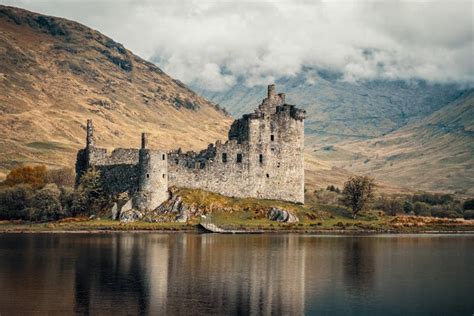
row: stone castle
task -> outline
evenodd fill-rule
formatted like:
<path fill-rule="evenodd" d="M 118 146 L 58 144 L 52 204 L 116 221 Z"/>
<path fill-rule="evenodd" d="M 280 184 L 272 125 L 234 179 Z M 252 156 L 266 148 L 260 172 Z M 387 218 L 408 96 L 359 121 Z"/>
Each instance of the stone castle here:
<path fill-rule="evenodd" d="M 133 207 L 143 210 L 153 210 L 169 197 L 168 188 L 172 186 L 202 189 L 233 197 L 249 197 L 265 199 L 276 199 L 299 203 L 304 203 L 304 125 L 305 111 L 285 103 L 285 94 L 275 94 L 275 86 L 271 84 L 268 88 L 268 95 L 252 114 L 247 114 L 233 122 L 228 133 L 228 140 L 223 143 L 219 141 L 198 153 L 194 152 L 183 152 L 179 149 L 168 153 L 163 151 L 149 149 L 147 145 L 147 134 L 142 132 L 141 149 L 129 149 L 117 148 L 109 155 L 106 149 L 96 147 L 94 138 L 92 121 L 88 119 L 86 147 L 78 151 L 76 164 L 77 184 L 83 172 L 93 167 L 100 171 L 105 192 L 110 195 L 126 192 L 132 197 Z"/>

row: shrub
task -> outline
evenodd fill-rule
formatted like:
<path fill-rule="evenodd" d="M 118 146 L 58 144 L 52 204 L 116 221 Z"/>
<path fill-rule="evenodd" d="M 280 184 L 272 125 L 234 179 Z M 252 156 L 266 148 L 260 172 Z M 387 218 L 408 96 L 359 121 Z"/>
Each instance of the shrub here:
<path fill-rule="evenodd" d="M 413 203 L 409 200 L 405 200 L 403 204 L 403 210 L 406 214 L 410 214 L 414 212 L 414 210 Z"/>
<path fill-rule="evenodd" d="M 468 199 L 470 200 L 466 200 L 463 204 L 463 209 L 466 210 L 474 210 L 474 199 Z"/>
<path fill-rule="evenodd" d="M 55 169 L 47 170 L 46 177 L 46 179 L 45 179 L 47 183 L 52 183 L 56 184 L 59 188 L 64 187 L 73 187 L 75 182 L 75 175 L 72 169 L 70 168 L 58 168 L 60 169 Z"/>
<path fill-rule="evenodd" d="M 440 205 L 447 204 L 454 201 L 454 199 L 453 195 L 449 194 L 441 194 L 423 193 L 419 193 L 421 194 L 417 194 L 413 195 L 413 202 L 423 202 L 432 205 Z"/>
<path fill-rule="evenodd" d="M 453 210 L 448 209 L 442 206 L 437 205 L 432 207 L 431 208 L 431 214 L 433 217 L 446 218 L 457 218 L 462 217 L 462 215 Z"/>
<path fill-rule="evenodd" d="M 403 213 L 403 204 L 401 200 L 397 198 L 391 198 L 383 196 L 382 197 L 378 202 L 378 207 L 383 210 L 386 214 L 394 216 L 399 213 Z"/>
<path fill-rule="evenodd" d="M 11 187 L 5 187 L 0 190 L 0 219 L 6 220 L 23 219 L 27 219 L 27 209 L 29 206 L 31 199 L 33 195 L 33 190 L 31 185 L 25 184 L 21 184 Z"/>
<path fill-rule="evenodd" d="M 93 214 L 103 209 L 106 203 L 105 196 L 102 188 L 101 181 L 100 171 L 93 168 L 86 171 L 81 177 L 79 186 L 74 194 L 72 206 L 72 211 L 76 214 Z"/>
<path fill-rule="evenodd" d="M 326 190 L 329 191 L 335 192 L 337 193 L 341 193 L 340 189 L 337 187 L 333 185 L 328 185 L 330 186 L 327 186 Z"/>
<path fill-rule="evenodd" d="M 23 166 L 25 167 L 20 167 L 12 170 L 7 176 L 5 181 L 5 185 L 12 186 L 19 184 L 28 184 L 34 187 L 34 188 L 38 188 L 43 187 L 46 182 L 46 174 L 47 170 L 45 166 Z"/>
<path fill-rule="evenodd" d="M 51 220 L 56 220 L 60 218 L 64 215 L 62 207 L 60 202 L 60 198 L 61 192 L 55 184 L 48 184 L 43 188 L 37 191 L 34 195 L 31 201 L 30 212 L 30 216 L 32 220 L 40 221 Z"/>
<path fill-rule="evenodd" d="M 422 216 L 431 216 L 431 209 L 429 204 L 422 202 L 417 202 L 415 203 L 414 204 L 414 211 L 415 215 Z"/>
<path fill-rule="evenodd" d="M 474 210 L 468 210 L 464 212 L 464 218 L 467 219 L 474 219 Z"/>

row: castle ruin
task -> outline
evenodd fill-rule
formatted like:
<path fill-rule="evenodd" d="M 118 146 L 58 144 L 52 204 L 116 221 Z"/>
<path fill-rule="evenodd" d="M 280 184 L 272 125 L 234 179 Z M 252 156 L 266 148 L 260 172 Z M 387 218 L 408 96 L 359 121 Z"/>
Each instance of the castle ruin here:
<path fill-rule="evenodd" d="M 149 149 L 147 145 L 147 133 L 142 133 L 141 149 L 129 149 L 117 148 L 109 155 L 106 149 L 96 147 L 94 138 L 92 121 L 88 119 L 86 147 L 78 151 L 76 164 L 77 184 L 83 172 L 92 167 L 100 171 L 105 192 L 110 195 L 126 192 L 133 198 L 133 207 L 143 210 L 154 209 L 168 198 L 168 188 L 172 186 L 202 189 L 233 197 L 247 197 L 283 200 L 298 203 L 304 203 L 304 123 L 305 111 L 285 103 L 285 94 L 275 94 L 275 85 L 269 85 L 267 96 L 254 112 L 234 121 L 228 133 L 228 140 L 223 143 L 219 141 L 198 153 L 190 151 L 184 153 L 180 149 L 167 153 L 163 151 Z"/>

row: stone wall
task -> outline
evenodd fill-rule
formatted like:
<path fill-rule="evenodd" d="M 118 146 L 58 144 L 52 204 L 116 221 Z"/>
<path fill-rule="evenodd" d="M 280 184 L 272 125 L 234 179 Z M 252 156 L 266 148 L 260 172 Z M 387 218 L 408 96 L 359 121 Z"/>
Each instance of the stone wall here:
<path fill-rule="evenodd" d="M 278 199 L 301 203 L 304 203 L 304 168 L 303 161 L 304 139 L 304 111 L 298 109 L 291 105 L 284 104 L 284 94 L 274 94 L 274 89 L 269 88 L 269 95 L 254 113 L 235 121 L 229 131 L 229 140 L 224 143 L 211 144 L 207 149 L 198 153 L 177 151 L 169 153 L 169 185 L 178 187 L 199 188 L 220 193 L 227 196 Z"/>
<path fill-rule="evenodd" d="M 304 203 L 304 120 L 305 112 L 292 105 L 285 104 L 285 94 L 275 94 L 274 85 L 268 87 L 268 97 L 263 100 L 254 113 L 246 115 L 232 124 L 228 134 L 228 141 L 223 143 L 219 141 L 198 153 L 192 152 L 183 153 L 180 149 L 169 153 L 160 152 L 147 149 L 147 135 L 142 133 L 142 149 L 116 149 L 109 155 L 106 149 L 95 147 L 92 122 L 88 120 L 86 148 L 78 152 L 76 170 L 78 176 L 89 167 L 97 167 L 102 173 L 104 187 L 109 194 L 127 191 L 135 196 L 135 206 L 144 209 L 152 209 L 168 198 L 168 186 L 172 186 L 204 189 L 229 196 L 277 199 L 300 203 Z"/>

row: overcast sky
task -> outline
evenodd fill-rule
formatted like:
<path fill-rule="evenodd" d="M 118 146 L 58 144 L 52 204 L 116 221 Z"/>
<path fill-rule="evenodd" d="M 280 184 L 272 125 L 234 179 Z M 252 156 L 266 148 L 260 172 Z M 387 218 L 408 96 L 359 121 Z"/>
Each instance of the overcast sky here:
<path fill-rule="evenodd" d="M 304 65 L 332 69 L 342 72 L 345 80 L 353 81 L 375 78 L 411 79 L 420 78 L 432 81 L 458 81 L 474 86 L 474 1 L 447 0 L 443 1 L 363 1 L 255 0 L 246 2 L 241 0 L 153 0 L 0 0 L 2 4 L 17 6 L 41 13 L 69 18 L 98 30 L 124 45 L 143 58 L 154 61 L 169 74 L 189 84 L 198 84 L 214 90 L 221 90 L 230 86 L 239 78 L 243 78 L 247 85 L 265 84 L 283 76 L 296 75 Z"/>

